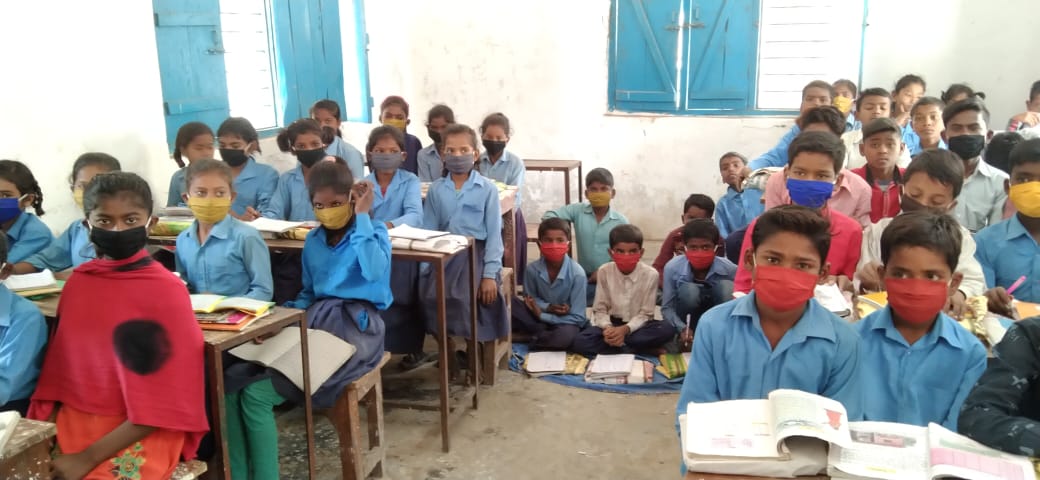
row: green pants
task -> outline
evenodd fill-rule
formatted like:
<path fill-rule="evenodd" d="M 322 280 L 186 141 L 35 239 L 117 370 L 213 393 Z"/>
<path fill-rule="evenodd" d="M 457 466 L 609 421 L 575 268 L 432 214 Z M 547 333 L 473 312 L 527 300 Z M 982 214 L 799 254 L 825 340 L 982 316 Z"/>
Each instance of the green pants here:
<path fill-rule="evenodd" d="M 249 385 L 240 391 L 225 396 L 228 434 L 228 452 L 230 460 L 231 475 L 233 480 L 277 480 L 279 475 L 278 433 L 273 408 L 286 400 L 275 391 L 270 378 Z"/>

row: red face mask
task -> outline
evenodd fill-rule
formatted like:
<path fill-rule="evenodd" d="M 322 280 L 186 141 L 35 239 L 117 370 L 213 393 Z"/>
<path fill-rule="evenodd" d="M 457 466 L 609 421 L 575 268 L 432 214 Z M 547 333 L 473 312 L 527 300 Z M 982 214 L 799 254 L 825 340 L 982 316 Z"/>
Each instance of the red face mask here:
<path fill-rule="evenodd" d="M 690 250 L 686 250 L 685 255 L 690 264 L 694 269 L 701 270 L 707 269 L 713 264 L 715 257 L 714 251 Z"/>
<path fill-rule="evenodd" d="M 803 305 L 814 296 L 814 290 L 819 278 L 818 275 L 790 268 L 765 265 L 755 267 L 753 283 L 752 287 L 757 297 L 765 305 L 777 311 L 783 312 L 793 310 Z"/>
<path fill-rule="evenodd" d="M 551 262 L 556 263 L 560 262 L 568 252 L 570 248 L 569 242 L 563 243 L 540 243 L 539 247 L 542 257 Z"/>
<path fill-rule="evenodd" d="M 945 306 L 948 298 L 948 286 L 945 282 L 922 279 L 898 278 L 884 278 L 888 299 L 888 303 L 899 317 L 909 323 L 919 325 L 933 321 Z"/>
<path fill-rule="evenodd" d="M 641 258 L 641 253 L 633 253 L 629 254 L 615 253 L 611 252 L 611 257 L 621 272 L 626 275 L 630 274 L 635 269 Z"/>

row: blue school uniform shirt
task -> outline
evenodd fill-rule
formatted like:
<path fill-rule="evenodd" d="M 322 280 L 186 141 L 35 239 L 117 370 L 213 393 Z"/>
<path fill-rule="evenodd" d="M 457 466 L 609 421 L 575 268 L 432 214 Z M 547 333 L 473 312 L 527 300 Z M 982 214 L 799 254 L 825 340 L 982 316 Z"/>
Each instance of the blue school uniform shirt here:
<path fill-rule="evenodd" d="M 182 167 L 173 173 L 170 180 L 168 198 L 166 205 L 168 207 L 184 206 L 185 204 L 181 195 L 185 192 L 185 183 L 186 167 Z"/>
<path fill-rule="evenodd" d="M 243 215 L 248 207 L 253 207 L 257 212 L 262 212 L 267 208 L 277 189 L 279 177 L 277 171 L 269 165 L 258 163 L 255 157 L 250 157 L 239 174 L 234 180 L 233 184 L 236 194 L 230 209 L 238 215 Z"/>
<path fill-rule="evenodd" d="M 23 212 L 19 215 L 6 233 L 9 247 L 7 260 L 10 264 L 21 262 L 48 247 L 54 239 L 50 229 L 35 215 Z"/>
<path fill-rule="evenodd" d="M 715 307 L 702 316 L 696 329 L 692 351 L 691 365 L 684 380 L 678 405 L 678 413 L 684 413 L 689 402 L 700 403 L 739 399 L 764 399 L 775 389 L 796 389 L 837 400 L 845 406 L 850 420 L 862 419 L 862 392 L 860 378 L 859 337 L 850 325 L 811 299 L 806 310 L 798 321 L 781 339 L 774 350 L 763 333 L 753 291 L 746 296 Z"/>
<path fill-rule="evenodd" d="M 663 276 L 661 304 L 661 310 L 662 316 L 680 331 L 686 328 L 685 319 L 681 318 L 676 311 L 678 298 L 676 289 L 680 282 L 695 283 L 693 269 L 685 255 L 672 258 L 667 262 L 663 270 Z M 726 258 L 716 256 L 703 282 L 696 283 L 706 283 L 714 287 L 721 280 L 733 281 L 738 267 Z"/>
<path fill-rule="evenodd" d="M 492 164 L 486 151 L 480 155 L 477 165 L 477 170 L 486 177 L 503 183 L 507 185 L 518 187 L 515 204 L 515 208 L 519 209 L 521 204 L 521 199 L 520 190 L 523 184 L 526 169 L 522 160 L 516 155 L 508 151 L 503 151 L 502 155 L 496 163 Z"/>
<path fill-rule="evenodd" d="M 542 312 L 539 318 L 542 322 L 553 325 L 562 324 L 571 324 L 583 328 L 588 322 L 586 316 L 586 298 L 587 276 L 581 266 L 569 256 L 565 256 L 555 281 L 550 282 L 548 267 L 543 257 L 525 266 L 524 293 L 533 297 L 536 303 Z M 567 315 L 556 315 L 547 311 L 550 304 L 567 304 L 570 308 Z"/>
<path fill-rule="evenodd" d="M 894 326 L 890 307 L 876 311 L 853 325 L 860 337 L 860 375 L 864 397 L 863 406 L 864 420 L 891 422 L 925 426 L 930 422 L 938 423 L 953 431 L 957 431 L 957 420 L 963 403 L 988 364 L 986 349 L 978 339 L 945 314 L 940 313 L 933 328 L 911 346 Z"/>
<path fill-rule="evenodd" d="M 731 233 L 746 227 L 755 218 L 762 214 L 764 210 L 764 205 L 761 201 L 763 191 L 758 189 L 746 189 L 739 193 L 732 187 L 727 187 L 727 193 L 717 201 L 715 213 L 715 222 L 723 239 Z"/>
<path fill-rule="evenodd" d="M 393 301 L 390 285 L 391 244 L 385 225 L 373 221 L 368 213 L 359 213 L 338 244 L 329 247 L 325 227 L 314 228 L 306 237 L 302 254 L 303 288 L 296 300 L 286 303 L 288 307 L 306 309 L 316 301 L 327 298 L 337 298 L 347 300 L 361 300 L 370 302 L 379 310 L 385 310 Z"/>
<path fill-rule="evenodd" d="M 308 190 L 306 186 L 301 164 L 297 167 L 284 173 L 278 178 L 277 186 L 266 209 L 260 211 L 262 216 L 274 219 L 292 221 L 311 221 L 315 220 L 313 209 Z"/>
<path fill-rule="evenodd" d="M 197 221 L 178 235 L 176 241 L 175 262 L 177 271 L 186 282 L 191 293 L 209 293 L 227 296 L 245 297 L 263 301 L 270 301 L 273 295 L 273 283 L 269 250 L 260 233 L 254 228 L 228 215 L 214 226 L 204 243 L 200 245 L 197 231 L 198 225 Z"/>
<path fill-rule="evenodd" d="M 33 393 L 43 360 L 43 352 L 47 339 L 47 325 L 41 312 L 33 303 L 9 291 L 6 287 L 0 286 L 0 405 L 16 400 L 28 399 Z"/>
<path fill-rule="evenodd" d="M 361 152 L 355 147 L 336 136 L 330 144 L 326 148 L 327 155 L 337 156 L 345 160 L 352 174 L 353 178 L 358 179 L 364 176 L 364 169 L 365 159 Z"/>
<path fill-rule="evenodd" d="M 750 170 L 755 170 L 768 167 L 785 167 L 788 163 L 788 148 L 790 144 L 801 131 L 799 126 L 794 125 L 779 141 L 775 147 L 748 163 Z"/>
<path fill-rule="evenodd" d="M 421 182 L 432 182 L 443 176 L 443 164 L 438 152 L 434 143 L 418 151 L 417 160 L 418 176 Z"/>
<path fill-rule="evenodd" d="M 501 270 L 504 249 L 501 232 L 502 226 L 498 189 L 492 182 L 472 169 L 468 178 L 458 192 L 450 175 L 436 180 L 429 187 L 424 207 L 424 228 L 441 231 L 447 231 L 453 234 L 468 236 L 484 241 L 484 265 L 483 278 L 496 279 Z"/>
<path fill-rule="evenodd" d="M 25 261 L 40 271 L 48 269 L 54 272 L 58 272 L 73 268 L 96 258 L 94 247 L 89 238 L 89 230 L 84 220 L 80 219 L 72 222 L 66 230 L 43 250 L 29 257 Z"/>
<path fill-rule="evenodd" d="M 915 155 L 921 151 L 920 138 L 912 128 L 912 121 L 907 121 L 906 125 L 902 127 L 902 139 L 907 149 L 911 156 Z"/>
<path fill-rule="evenodd" d="M 1040 304 L 1040 247 L 1015 215 L 1006 220 L 983 229 L 975 235 L 976 248 L 975 256 L 982 268 L 987 288 L 1001 287 L 1008 288 L 1021 277 L 1026 276 L 1025 281 L 1012 293 L 1016 299 Z"/>
<path fill-rule="evenodd" d="M 389 222 L 395 226 L 406 225 L 420 228 L 423 224 L 423 218 L 421 188 L 418 177 L 410 172 L 398 169 L 393 176 L 385 194 L 381 190 L 374 172 L 365 177 L 375 186 L 373 202 L 370 215 L 374 221 L 382 223 Z"/>
<path fill-rule="evenodd" d="M 416 136 L 405 133 L 406 154 L 406 158 L 401 167 L 403 169 L 409 172 L 417 175 L 418 171 L 418 165 L 417 156 L 419 151 L 423 149 L 421 142 Z"/>
<path fill-rule="evenodd" d="M 555 210 L 550 210 L 543 215 L 542 220 L 549 218 L 560 218 L 569 222 L 573 225 L 577 244 L 578 262 L 587 273 L 594 272 L 601 266 L 612 261 L 609 252 L 609 232 L 616 226 L 629 223 L 627 219 L 613 208 L 609 209 L 601 222 L 597 223 L 592 205 L 586 202 L 567 205 Z"/>

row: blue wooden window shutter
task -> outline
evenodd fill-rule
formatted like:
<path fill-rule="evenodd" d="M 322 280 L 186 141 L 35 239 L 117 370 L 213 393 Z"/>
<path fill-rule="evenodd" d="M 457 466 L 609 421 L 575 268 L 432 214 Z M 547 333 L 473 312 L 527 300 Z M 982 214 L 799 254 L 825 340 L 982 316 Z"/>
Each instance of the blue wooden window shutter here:
<path fill-rule="evenodd" d="M 339 25 L 338 0 L 273 0 L 272 5 L 273 22 L 275 26 L 276 68 L 281 81 L 279 94 L 282 100 L 283 110 L 280 120 L 285 125 L 297 119 L 309 116 L 309 108 L 315 101 L 327 98 L 335 101 L 344 109 L 344 80 L 341 39 Z"/>
<path fill-rule="evenodd" d="M 688 16 L 684 30 L 687 35 L 688 47 L 686 78 L 686 110 L 726 114 L 735 111 L 746 111 L 754 109 L 753 94 L 755 82 L 758 34 L 756 25 L 758 18 L 758 2 L 754 0 L 693 0 L 686 12 Z"/>
<path fill-rule="evenodd" d="M 680 54 L 679 36 L 682 29 L 678 23 L 684 0 L 615 0 L 611 19 L 610 86 L 611 92 L 610 108 L 627 111 L 664 112 L 675 112 L 679 106 L 677 59 Z"/>

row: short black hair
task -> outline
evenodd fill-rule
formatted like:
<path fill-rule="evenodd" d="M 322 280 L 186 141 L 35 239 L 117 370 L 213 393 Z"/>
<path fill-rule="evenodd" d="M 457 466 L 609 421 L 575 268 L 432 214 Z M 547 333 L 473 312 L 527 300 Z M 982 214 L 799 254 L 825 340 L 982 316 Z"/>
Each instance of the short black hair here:
<path fill-rule="evenodd" d="M 474 150 L 478 150 L 478 139 L 476 131 L 464 124 L 448 124 L 441 134 L 442 142 L 446 140 L 449 136 L 465 135 L 469 141 L 470 144 Z"/>
<path fill-rule="evenodd" d="M 218 138 L 230 135 L 239 137 L 246 143 L 255 141 L 257 144 L 257 151 L 260 151 L 259 140 L 258 133 L 251 123 L 244 117 L 230 117 L 223 122 L 218 128 L 217 133 Z"/>
<path fill-rule="evenodd" d="M 903 174 L 904 183 L 917 173 L 923 173 L 941 184 L 952 188 L 953 197 L 957 198 L 962 190 L 964 179 L 964 170 L 963 163 L 958 155 L 948 150 L 935 148 L 937 149 L 927 149 L 913 157 L 911 162 Z"/>
<path fill-rule="evenodd" d="M 501 112 L 497 112 L 491 114 L 484 118 L 479 128 L 481 134 L 485 133 L 490 126 L 501 126 L 508 137 L 512 135 L 509 118 Z"/>
<path fill-rule="evenodd" d="M 967 99 L 959 101 L 945 107 L 943 111 L 943 118 L 944 124 L 948 124 L 953 117 L 966 111 L 973 111 L 981 113 L 988 129 L 990 122 L 990 113 L 983 100 L 976 97 L 970 97 Z"/>
<path fill-rule="evenodd" d="M 848 79 L 839 79 L 833 83 L 832 87 L 834 91 L 839 87 L 843 86 L 849 89 L 852 93 L 853 98 L 856 98 L 858 93 L 858 88 L 856 84 L 852 81 Z"/>
<path fill-rule="evenodd" d="M 846 152 L 845 146 L 840 137 L 830 132 L 812 131 L 800 133 L 791 143 L 788 148 L 788 165 L 792 165 L 796 157 L 801 153 L 808 152 L 825 154 L 831 157 L 834 163 L 834 171 L 836 175 L 841 171 L 844 165 Z"/>
<path fill-rule="evenodd" d="M 766 211 L 757 219 L 751 236 L 752 248 L 756 249 L 769 238 L 781 232 L 788 232 L 806 237 L 814 245 L 821 260 L 821 264 L 826 261 L 831 242 L 830 221 L 817 212 L 809 208 L 796 205 L 782 205 Z"/>
<path fill-rule="evenodd" d="M 986 147 L 984 156 L 987 163 L 1010 175 L 1011 167 L 1009 161 L 1011 150 L 1025 138 L 1018 132 L 1001 132 L 994 135 Z"/>
<path fill-rule="evenodd" d="M 932 251 L 944 257 L 951 272 L 956 270 L 961 251 L 962 237 L 959 224 L 956 219 L 946 214 L 938 214 L 925 210 L 901 213 L 893 218 L 891 222 L 883 231 L 880 242 L 882 264 L 887 265 L 894 250 L 899 247 L 921 247 Z"/>
<path fill-rule="evenodd" d="M 542 220 L 538 227 L 538 239 L 541 239 L 549 230 L 558 230 L 563 232 L 569 242 L 571 239 L 571 228 L 570 223 L 558 217 L 553 217 Z"/>
<path fill-rule="evenodd" d="M 370 133 L 366 147 L 366 152 L 371 152 L 379 141 L 388 137 L 392 138 L 402 151 L 406 151 L 405 137 L 403 132 L 395 127 L 386 125 L 382 125 L 374 128 Z"/>
<path fill-rule="evenodd" d="M 952 99 L 955 97 L 963 94 L 970 98 L 976 96 L 980 98 L 985 99 L 986 96 L 984 92 L 976 92 L 973 88 L 966 84 L 962 83 L 951 84 L 945 91 L 942 91 L 940 97 L 943 103 L 947 104 L 952 103 Z"/>
<path fill-rule="evenodd" d="M 212 131 L 209 126 L 201 122 L 193 121 L 184 124 L 178 130 L 175 141 L 173 157 L 180 168 L 185 166 L 180 149 L 186 147 L 196 138 L 201 135 L 207 134 L 212 137 L 214 136 Z"/>
<path fill-rule="evenodd" d="M 862 127 L 862 139 L 864 142 L 873 135 L 884 132 L 889 132 L 897 134 L 900 138 L 901 142 L 902 129 L 895 121 L 887 117 L 882 117 L 870 121 Z"/>
<path fill-rule="evenodd" d="M 605 168 L 595 168 L 586 173 L 585 183 L 586 187 L 592 183 L 600 183 L 612 187 L 614 186 L 614 179 L 612 173 Z"/>
<path fill-rule="evenodd" d="M 308 134 L 315 134 L 325 142 L 326 138 L 323 133 L 322 127 L 317 121 L 310 118 L 301 118 L 294 121 L 285 128 L 279 131 L 276 138 L 276 142 L 280 150 L 284 152 L 289 152 L 292 150 L 297 138 L 301 135 Z"/>
<path fill-rule="evenodd" d="M 609 244 L 610 248 L 614 248 L 619 243 L 637 243 L 641 249 L 643 245 L 643 235 L 640 229 L 634 225 L 630 224 L 624 224 L 614 227 L 609 234 Z"/>
<path fill-rule="evenodd" d="M 682 240 L 684 243 L 692 239 L 701 239 L 708 240 L 717 245 L 721 242 L 720 232 L 714 222 L 709 219 L 693 219 L 686 223 L 682 229 Z"/>
<path fill-rule="evenodd" d="M 945 109 L 946 103 L 945 101 L 938 98 L 929 96 L 926 96 L 921 98 L 912 106 L 910 111 L 911 117 L 914 115 L 918 108 L 929 106 L 937 106 L 941 113 Z"/>
<path fill-rule="evenodd" d="M 336 194 L 348 194 L 353 186 L 354 180 L 349 168 L 346 163 L 323 161 L 318 161 L 311 169 L 308 181 L 308 187 L 309 197 L 312 201 L 316 192 L 324 188 L 332 188 Z"/>
<path fill-rule="evenodd" d="M 744 164 L 742 165 L 747 165 L 748 159 L 743 155 L 735 151 L 728 151 L 719 158 L 719 162 L 720 168 L 723 161 L 727 158 L 738 158 Z"/>
<path fill-rule="evenodd" d="M 695 193 L 688 196 L 684 203 L 682 214 L 684 213 L 691 207 L 696 207 L 706 212 L 709 219 L 713 216 L 715 209 L 715 202 L 709 197 L 707 195 Z"/>
<path fill-rule="evenodd" d="M 1011 151 L 1008 164 L 1008 173 L 1016 167 L 1028 163 L 1035 163 L 1040 162 L 1040 138 L 1033 138 L 1035 139 L 1024 140 L 1015 146 Z"/>
<path fill-rule="evenodd" d="M 309 110 L 309 115 L 313 116 L 316 110 L 325 110 L 338 121 L 342 120 L 341 110 L 339 105 L 336 101 L 329 99 L 323 99 L 314 103 Z"/>
<path fill-rule="evenodd" d="M 438 118 L 442 118 L 449 124 L 455 124 L 455 116 L 453 111 L 449 106 L 442 104 L 437 104 L 428 111 L 427 118 L 427 124 Z"/>
<path fill-rule="evenodd" d="M 99 152 L 89 152 L 81 155 L 75 160 L 70 178 L 70 183 L 74 183 L 76 178 L 82 169 L 92 166 L 96 166 L 100 167 L 106 172 L 117 171 L 121 171 L 121 166 L 118 160 L 114 157 L 108 154 Z"/>
<path fill-rule="evenodd" d="M 882 88 L 875 87 L 873 88 L 864 89 L 856 99 L 856 109 L 859 110 L 861 109 L 862 103 L 866 97 L 874 96 L 887 98 L 889 101 L 889 107 L 891 108 L 892 97 L 890 93 L 886 90 Z"/>
<path fill-rule="evenodd" d="M 829 94 L 833 100 L 834 94 L 834 87 L 829 83 L 825 81 L 821 80 L 814 80 L 805 85 L 802 90 L 802 98 L 803 100 L 807 92 L 811 88 L 820 88 L 826 90 Z"/>
<path fill-rule="evenodd" d="M 1038 80 L 1033 83 L 1030 90 L 1030 98 L 1029 96 L 1030 101 L 1031 101 L 1037 97 L 1040 93 L 1040 80 Z"/>
<path fill-rule="evenodd" d="M 819 123 L 825 124 L 831 132 L 838 136 L 842 135 L 846 127 L 845 116 L 835 106 L 826 105 L 809 109 L 805 114 L 800 116 L 797 120 L 799 127 L 803 129 L 810 124 Z"/>
<path fill-rule="evenodd" d="M 915 74 L 907 74 L 898 79 L 895 85 L 893 92 L 895 94 L 908 87 L 914 84 L 918 84 L 922 86 L 922 89 L 927 89 L 927 85 L 923 77 Z"/>
<path fill-rule="evenodd" d="M 184 192 L 190 192 L 191 183 L 194 178 L 207 173 L 216 173 L 222 176 L 228 183 L 232 191 L 234 191 L 233 173 L 230 166 L 225 162 L 212 159 L 200 159 L 188 165 L 185 174 Z"/>
<path fill-rule="evenodd" d="M 131 172 L 116 171 L 96 175 L 87 187 L 84 193 L 83 205 L 85 216 L 89 216 L 90 212 L 96 209 L 103 200 L 125 194 L 135 202 L 137 207 L 143 208 L 151 215 L 154 206 L 152 194 L 148 183 L 142 178 L 136 174 Z"/>

